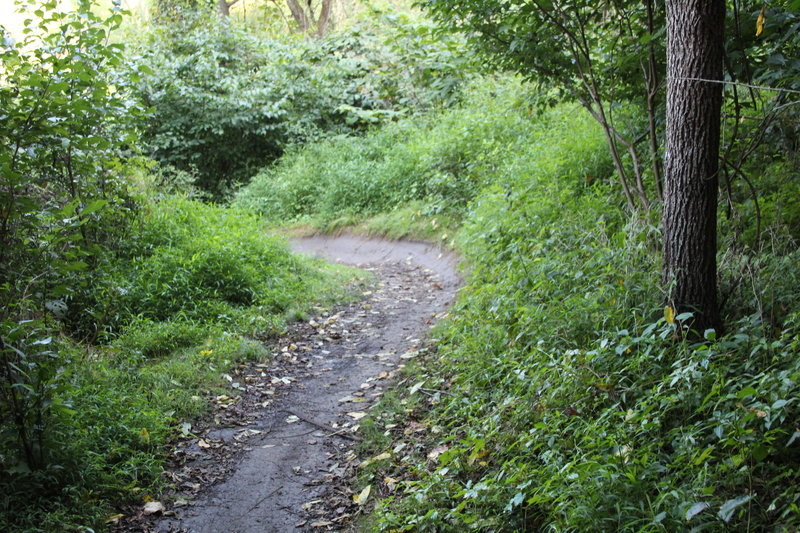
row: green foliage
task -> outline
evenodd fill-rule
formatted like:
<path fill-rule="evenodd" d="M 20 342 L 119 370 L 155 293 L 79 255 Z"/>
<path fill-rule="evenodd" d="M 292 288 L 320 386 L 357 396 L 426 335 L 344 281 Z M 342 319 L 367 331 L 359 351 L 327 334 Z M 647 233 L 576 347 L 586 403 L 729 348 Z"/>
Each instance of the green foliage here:
<path fill-rule="evenodd" d="M 341 137 L 308 146 L 284 156 L 277 165 L 261 172 L 250 184 L 237 193 L 236 203 L 257 210 L 270 221 L 287 221 L 310 215 L 327 225 L 346 215 L 364 216 L 399 209 L 411 202 L 417 202 L 417 216 L 426 215 L 428 219 L 444 214 L 458 218 L 464 214 L 467 204 L 483 188 L 496 181 L 498 170 L 511 154 L 539 148 L 533 139 L 544 127 L 540 118 L 533 117 L 533 96 L 528 86 L 515 78 L 477 80 L 465 94 L 463 105 L 423 117 L 409 118 L 386 126 L 363 137 Z M 563 110 L 557 119 L 545 126 L 556 128 L 566 137 L 576 134 L 572 121 L 577 120 L 585 129 L 585 117 L 576 119 L 577 113 Z M 593 152 L 587 154 L 586 166 L 590 168 L 603 157 Z M 607 176 L 603 175 L 587 176 L 592 180 Z M 438 229 L 435 221 L 430 230 Z"/>
<path fill-rule="evenodd" d="M 139 62 L 150 73 L 139 80 L 137 91 L 144 102 L 154 110 L 144 139 L 153 155 L 163 163 L 195 174 L 198 187 L 222 197 L 237 183 L 246 181 L 260 168 L 277 159 L 288 146 L 336 134 L 359 131 L 370 124 L 384 122 L 403 114 L 420 111 L 453 97 L 464 75 L 457 55 L 461 43 L 456 37 L 434 38 L 431 26 L 392 16 L 389 37 L 380 37 L 374 26 L 366 23 L 322 41 L 275 40 L 253 35 L 229 20 L 192 16 L 179 23 L 162 27 L 153 34 Z"/>
<path fill-rule="evenodd" d="M 195 200 L 171 198 L 150 206 L 134 229 L 136 238 L 131 240 L 131 245 L 107 271 L 110 275 L 100 284 L 104 292 L 96 300 L 114 307 L 92 314 L 109 316 L 109 327 L 116 329 L 134 317 L 160 321 L 175 317 L 201 321 L 230 321 L 245 308 L 256 306 L 265 314 L 281 313 L 291 307 L 296 300 L 304 301 L 311 295 L 302 292 L 309 284 L 308 276 L 314 275 L 303 263 L 291 254 L 280 240 L 257 230 L 260 222 L 252 215 L 243 211 L 211 206 Z"/>
<path fill-rule="evenodd" d="M 800 62 L 796 59 L 800 50 L 800 4 L 794 0 L 780 0 L 767 5 L 749 0 L 738 0 L 733 2 L 728 14 L 728 42 L 726 47 L 728 51 L 728 67 L 737 79 L 777 88 L 800 90 Z M 763 32 L 758 32 L 756 22 L 763 9 L 765 19 Z M 786 95 L 779 95 L 778 100 L 786 102 Z"/>
<path fill-rule="evenodd" d="M 81 300 L 85 310 L 76 326 L 79 332 L 94 332 L 99 344 L 88 348 L 64 337 L 50 338 L 43 324 L 1 323 L 0 374 L 4 379 L 0 394 L 4 406 L 0 450 L 0 530 L 50 530 L 102 527 L 114 506 L 156 494 L 163 486 L 162 472 L 165 448 L 181 423 L 205 411 L 210 396 L 238 393 L 223 377 L 244 360 L 267 360 L 270 354 L 261 342 L 283 331 L 284 325 L 321 298 L 342 297 L 353 274 L 348 269 L 323 267 L 321 263 L 293 256 L 282 239 L 262 233 L 255 215 L 177 197 L 168 197 L 144 207 L 132 227 L 127 247 L 104 254 L 102 273 L 98 273 L 90 294 Z M 15 446 L 16 439 L 27 447 Z"/>
<path fill-rule="evenodd" d="M 561 135 L 556 114 L 528 142 L 537 149 L 519 150 L 496 169 L 496 182 L 473 200 L 458 241 L 472 272 L 449 319 L 436 330 L 437 350 L 406 381 L 445 392 L 424 398 L 405 392 L 400 410 L 391 400 L 368 422 L 374 447 L 362 450 L 367 458 L 390 449 L 403 449 L 394 462 L 363 474 L 366 482 L 382 484 L 386 475 L 401 481 L 396 493 L 378 505 L 373 528 L 390 531 L 726 531 L 731 530 L 792 531 L 797 528 L 799 454 L 796 421 L 800 379 L 798 349 L 798 253 L 792 241 L 776 234 L 774 247 L 755 257 L 729 247 L 719 268 L 738 281 L 724 285 L 731 333 L 721 339 L 709 331 L 701 342 L 682 341 L 676 330 L 685 316 L 671 317 L 653 304 L 661 299 L 658 257 L 659 229 L 647 218 L 628 219 L 606 185 L 585 186 L 586 177 L 604 177 L 610 170 L 603 154 L 602 139 L 571 122 L 573 138 Z M 396 441 L 387 444 L 383 428 L 402 427 L 410 418 L 431 429 L 423 441 L 412 441 L 401 431 L 388 431 Z"/>
<path fill-rule="evenodd" d="M 53 318 L 68 323 L 83 310 L 75 303 L 86 294 L 98 270 L 100 246 L 113 246 L 126 228 L 130 207 L 124 183 L 118 176 L 135 136 L 132 126 L 138 112 L 118 85 L 122 80 L 115 73 L 122 62 L 121 47 L 108 44 L 109 33 L 120 24 L 121 16 L 117 8 L 104 18 L 93 13 L 89 0 L 78 1 L 73 12 L 61 12 L 56 1 L 24 1 L 16 2 L 27 15 L 21 42 L 15 42 L 0 26 L 0 197 L 0 348 L 3 363 L 0 402 L 2 470 L 29 471 L 45 480 L 52 472 L 52 461 L 58 458 L 59 431 L 52 422 L 63 407 L 56 395 L 63 386 L 63 367 L 69 363 L 60 350 L 61 343 L 54 340 Z"/>
<path fill-rule="evenodd" d="M 84 289 L 99 243 L 107 243 L 125 227 L 127 210 L 125 184 L 118 176 L 125 152 L 133 141 L 131 122 L 137 110 L 115 84 L 123 81 L 115 77 L 114 69 L 122 63 L 121 47 L 107 44 L 108 33 L 119 23 L 121 15 L 115 11 L 105 20 L 93 14 L 88 1 L 79 2 L 76 12 L 66 13 L 56 11 L 56 2 L 20 2 L 33 17 L 26 20 L 23 40 L 17 44 L 3 31 L 4 44 L 0 51 L 0 107 L 3 111 L 0 127 L 0 297 L 4 308 L 21 295 L 37 295 L 38 304 L 62 307 L 68 312 L 69 296 Z"/>
<path fill-rule="evenodd" d="M 606 131 L 609 150 L 629 208 L 649 208 L 653 196 L 661 200 L 661 164 L 658 145 L 663 123 L 663 83 L 665 67 L 665 13 L 663 4 L 652 0 L 641 2 L 620 1 L 608 3 L 601 9 L 591 0 L 518 1 L 452 0 L 425 0 L 419 3 L 442 25 L 453 30 L 465 32 L 491 69 L 506 69 L 540 83 L 583 105 Z M 619 107 L 631 107 L 636 110 L 631 113 Z"/>

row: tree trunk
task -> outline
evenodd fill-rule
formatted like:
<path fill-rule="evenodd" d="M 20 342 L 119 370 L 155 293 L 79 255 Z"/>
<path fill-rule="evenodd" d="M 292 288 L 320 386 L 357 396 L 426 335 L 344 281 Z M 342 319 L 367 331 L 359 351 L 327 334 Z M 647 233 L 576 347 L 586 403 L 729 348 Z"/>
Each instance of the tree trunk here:
<path fill-rule="evenodd" d="M 317 28 L 316 33 L 319 38 L 324 37 L 330 18 L 331 8 L 332 4 L 332 0 L 322 0 L 322 5 L 317 24 Z"/>
<path fill-rule="evenodd" d="M 299 33 L 307 34 L 310 27 L 310 22 L 305 12 L 298 2 L 297 0 L 287 0 L 287 4 L 293 17 L 299 28 Z"/>
<path fill-rule="evenodd" d="M 217 4 L 218 6 L 218 10 L 221 16 L 228 17 L 230 16 L 230 8 L 241 0 L 218 0 Z"/>
<path fill-rule="evenodd" d="M 665 165 L 665 197 L 663 214 L 664 246 L 663 280 L 669 289 L 668 303 L 677 314 L 688 311 L 695 313 L 689 326 L 701 333 L 709 327 L 721 331 L 721 321 L 717 301 L 716 264 L 716 227 L 720 134 L 720 115 L 722 96 L 723 32 L 725 18 L 725 0 L 667 0 L 667 119 Z"/>

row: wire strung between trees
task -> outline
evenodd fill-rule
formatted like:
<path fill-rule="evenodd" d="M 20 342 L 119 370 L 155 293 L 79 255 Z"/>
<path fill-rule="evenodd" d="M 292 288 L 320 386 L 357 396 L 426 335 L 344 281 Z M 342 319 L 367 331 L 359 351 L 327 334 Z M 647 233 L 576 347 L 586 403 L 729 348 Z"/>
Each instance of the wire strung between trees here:
<path fill-rule="evenodd" d="M 698 81 L 710 83 L 715 83 L 727 85 L 732 85 L 754 89 L 788 93 L 800 95 L 800 90 L 770 87 L 768 86 L 762 86 L 738 82 L 722 80 L 714 80 L 701 78 L 687 77 L 668 77 L 668 80 L 691 81 Z"/>

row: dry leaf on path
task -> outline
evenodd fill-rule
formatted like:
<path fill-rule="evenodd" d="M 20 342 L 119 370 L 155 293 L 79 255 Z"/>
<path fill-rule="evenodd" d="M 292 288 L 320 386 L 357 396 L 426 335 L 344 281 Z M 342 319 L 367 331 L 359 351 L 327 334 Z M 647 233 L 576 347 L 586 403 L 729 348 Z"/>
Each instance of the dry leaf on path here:
<path fill-rule="evenodd" d="M 144 515 L 149 515 L 157 513 L 161 513 L 165 510 L 164 506 L 161 502 L 157 501 L 153 501 L 145 504 L 143 511 Z"/>
<path fill-rule="evenodd" d="M 391 452 L 385 452 L 366 460 L 362 461 L 359 466 L 362 468 L 379 461 L 391 458 Z"/>
<path fill-rule="evenodd" d="M 353 496 L 353 501 L 360 506 L 365 504 L 369 498 L 371 490 L 371 485 L 367 485 L 358 495 Z"/>
<path fill-rule="evenodd" d="M 429 452 L 427 456 L 429 460 L 434 461 L 438 459 L 440 455 L 449 450 L 449 447 L 446 445 L 440 445 Z"/>

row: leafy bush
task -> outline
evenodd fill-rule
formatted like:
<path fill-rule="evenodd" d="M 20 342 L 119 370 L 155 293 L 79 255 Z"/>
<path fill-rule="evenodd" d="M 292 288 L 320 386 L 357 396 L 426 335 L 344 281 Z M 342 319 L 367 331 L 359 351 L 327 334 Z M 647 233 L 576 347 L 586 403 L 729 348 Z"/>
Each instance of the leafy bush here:
<path fill-rule="evenodd" d="M 464 74 L 459 71 L 460 62 L 455 54 L 460 43 L 456 38 L 433 39 L 431 26 L 405 19 L 403 25 L 396 22 L 389 38 L 380 38 L 368 22 L 322 41 L 277 40 L 255 36 L 229 20 L 189 17 L 155 32 L 138 63 L 150 72 L 139 80 L 137 91 L 142 99 L 154 112 L 144 137 L 152 153 L 160 162 L 196 174 L 196 185 L 217 196 L 224 196 L 235 183 L 247 181 L 258 169 L 277 159 L 288 146 L 340 133 L 355 132 L 372 123 L 382 122 L 405 113 L 420 111 L 453 96 Z"/>
<path fill-rule="evenodd" d="M 107 252 L 102 259 L 103 271 L 82 304 L 86 307 L 78 331 L 93 334 L 100 343 L 90 347 L 61 336 L 56 337 L 42 324 L 0 323 L 0 375 L 4 379 L 0 394 L 4 406 L 15 404 L 25 419 L 3 419 L 0 447 L 0 530 L 70 530 L 101 527 L 116 505 L 156 494 L 162 488 L 164 451 L 178 423 L 204 411 L 208 397 L 222 392 L 223 376 L 242 360 L 267 359 L 270 354 L 261 342 L 281 331 L 286 323 L 322 297 L 341 297 L 351 276 L 349 269 L 324 267 L 321 262 L 294 257 L 280 238 L 263 234 L 254 214 L 173 196 L 143 207 L 126 248 Z M 14 446 L 20 436 L 25 447 Z"/>
<path fill-rule="evenodd" d="M 115 329 L 136 317 L 159 321 L 180 318 L 208 322 L 231 321 L 234 315 L 251 306 L 257 306 L 265 314 L 281 313 L 293 306 L 294 302 L 310 300 L 309 284 L 320 276 L 292 254 L 281 240 L 258 230 L 259 222 L 256 217 L 244 211 L 211 206 L 196 200 L 171 198 L 150 206 L 137 224 L 131 246 L 108 271 L 113 273 L 104 282 L 104 290 L 117 293 L 115 299 L 99 296 L 98 302 L 113 302 L 114 308 L 105 314 L 111 317 L 110 326 Z"/>
<path fill-rule="evenodd" d="M 57 320 L 68 325 L 82 311 L 76 302 L 84 298 L 101 265 L 100 249 L 115 247 L 127 228 L 133 206 L 119 173 L 136 138 L 134 124 L 139 111 L 126 95 L 116 71 L 123 61 L 121 47 L 108 43 L 109 33 L 120 24 L 121 14 L 117 8 L 102 17 L 94 13 L 88 0 L 77 1 L 75 11 L 63 12 L 56 1 L 18 0 L 17 5 L 26 12 L 22 42 L 17 42 L 0 26 L 0 232 L 0 402 L 0 470 L 29 471 L 44 480 L 53 473 L 51 464 L 59 458 L 60 427 L 54 421 L 65 408 L 58 400 L 64 367 L 69 363 L 58 339 Z"/>

